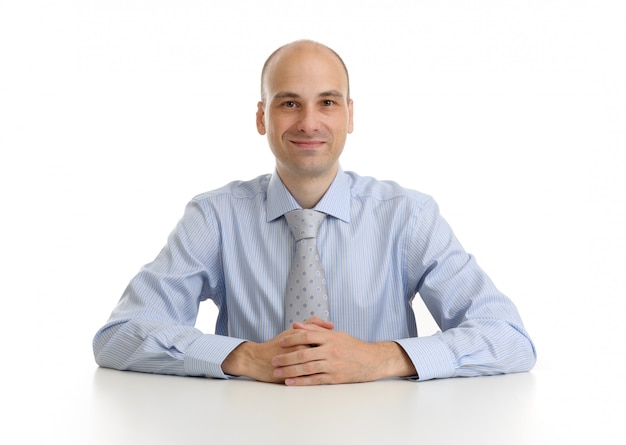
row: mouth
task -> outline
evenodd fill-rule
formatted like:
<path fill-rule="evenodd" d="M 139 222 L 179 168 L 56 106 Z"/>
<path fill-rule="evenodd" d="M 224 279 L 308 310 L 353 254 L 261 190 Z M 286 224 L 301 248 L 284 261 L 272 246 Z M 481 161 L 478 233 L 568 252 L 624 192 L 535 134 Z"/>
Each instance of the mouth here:
<path fill-rule="evenodd" d="M 315 149 L 320 147 L 324 145 L 326 142 L 322 140 L 290 140 L 291 143 L 297 147 L 303 149 Z"/>

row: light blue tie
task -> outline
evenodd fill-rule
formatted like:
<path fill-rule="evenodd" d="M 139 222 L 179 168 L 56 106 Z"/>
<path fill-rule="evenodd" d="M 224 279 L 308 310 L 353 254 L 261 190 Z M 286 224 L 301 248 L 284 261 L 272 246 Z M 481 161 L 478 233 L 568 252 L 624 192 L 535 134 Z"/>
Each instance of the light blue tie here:
<path fill-rule="evenodd" d="M 329 320 L 329 304 L 325 273 L 321 263 L 316 241 L 317 230 L 324 220 L 326 214 L 312 210 L 304 209 L 298 209 L 285 214 L 288 225 L 296 241 L 296 247 L 289 275 L 285 303 L 285 329 L 290 328 L 294 322 L 301 322 L 311 317 L 316 316 L 325 320 Z"/>

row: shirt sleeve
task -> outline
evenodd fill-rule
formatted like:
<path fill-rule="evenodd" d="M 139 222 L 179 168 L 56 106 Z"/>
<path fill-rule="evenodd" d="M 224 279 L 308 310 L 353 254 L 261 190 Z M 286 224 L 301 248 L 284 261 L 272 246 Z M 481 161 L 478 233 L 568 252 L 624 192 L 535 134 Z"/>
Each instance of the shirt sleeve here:
<path fill-rule="evenodd" d="M 411 359 L 421 380 L 462 376 L 474 376 L 527 371 L 534 366 L 536 359 L 535 348 L 512 301 L 499 291 L 490 279 L 478 265 L 474 257 L 465 252 L 449 226 L 439 213 L 437 204 L 431 198 L 415 214 L 411 237 L 407 251 L 407 273 L 416 278 L 416 289 L 442 331 L 430 336 L 397 340 Z"/>
<path fill-rule="evenodd" d="M 116 369 L 165 374 L 204 376 L 227 378 L 221 368 L 221 364 L 231 351 L 245 340 L 216 335 L 204 334 L 194 327 L 200 302 L 208 298 L 220 301 L 219 281 L 221 275 L 219 239 L 212 219 L 195 199 L 187 207 L 184 215 L 168 238 L 167 244 L 152 263 L 145 265 L 129 284 L 107 322 L 97 333 L 93 341 L 94 356 L 98 365 Z"/>

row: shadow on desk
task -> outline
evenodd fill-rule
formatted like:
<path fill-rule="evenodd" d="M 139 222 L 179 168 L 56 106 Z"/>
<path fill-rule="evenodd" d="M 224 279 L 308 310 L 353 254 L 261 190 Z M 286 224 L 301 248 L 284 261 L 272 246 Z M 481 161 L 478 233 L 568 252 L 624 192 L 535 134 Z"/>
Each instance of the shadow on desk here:
<path fill-rule="evenodd" d="M 358 384 L 296 388 L 241 379 L 225 380 L 169 376 L 124 372 L 98 368 L 93 377 L 94 431 L 98 443 L 133 443 L 168 444 L 189 442 L 226 443 L 319 443 L 320 439 L 326 439 L 333 443 L 392 444 L 414 439 L 426 443 L 490 443 L 525 444 L 532 443 L 537 424 L 535 404 L 535 377 L 530 373 L 489 377 L 452 379 L 423 382 L 415 382 L 398 379 Z M 316 432 L 324 430 L 323 437 Z"/>

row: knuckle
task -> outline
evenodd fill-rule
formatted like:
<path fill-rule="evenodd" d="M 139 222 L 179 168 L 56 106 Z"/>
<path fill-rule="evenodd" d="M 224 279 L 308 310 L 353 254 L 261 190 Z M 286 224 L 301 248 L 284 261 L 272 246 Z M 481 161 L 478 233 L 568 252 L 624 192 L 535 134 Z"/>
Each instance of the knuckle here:
<path fill-rule="evenodd" d="M 296 352 L 296 359 L 298 362 L 302 362 L 306 361 L 306 353 L 308 349 L 302 349 Z"/>
<path fill-rule="evenodd" d="M 305 363 L 302 367 L 303 373 L 307 375 L 309 375 L 313 374 L 317 371 L 316 368 L 315 363 L 311 362 L 307 363 Z"/>
<path fill-rule="evenodd" d="M 327 382 L 322 374 L 318 374 L 320 375 L 316 375 L 313 377 L 313 381 L 316 383 L 314 384 L 321 385 L 327 383 Z"/>

